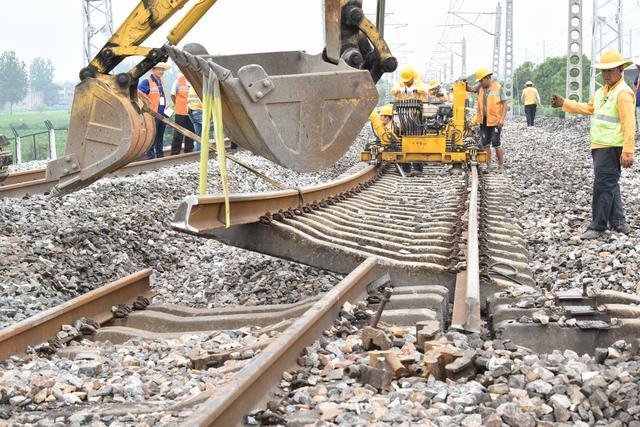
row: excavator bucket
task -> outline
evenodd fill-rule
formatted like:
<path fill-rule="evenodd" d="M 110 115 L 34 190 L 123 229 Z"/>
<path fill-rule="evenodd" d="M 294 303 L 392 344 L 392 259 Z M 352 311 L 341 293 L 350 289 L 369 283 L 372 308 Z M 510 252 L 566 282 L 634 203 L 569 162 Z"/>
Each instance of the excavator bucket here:
<path fill-rule="evenodd" d="M 117 82 L 117 76 L 107 75 L 99 75 L 94 78 L 87 78 L 76 86 L 69 125 L 68 136 L 64 156 L 49 162 L 46 171 L 46 180 L 59 180 L 52 194 L 65 194 L 87 186 L 101 177 L 122 167 L 144 154 L 151 145 L 155 134 L 155 123 L 150 115 L 142 112 L 142 102 L 128 85 L 120 86 Z"/>
<path fill-rule="evenodd" d="M 191 83 L 198 94 L 202 97 L 203 76 L 213 71 L 219 79 L 223 98 L 223 117 L 225 130 L 235 143 L 284 167 L 301 172 L 313 171 L 325 168 L 336 162 L 346 151 L 362 129 L 378 99 L 377 90 L 369 72 L 352 68 L 341 60 L 337 65 L 324 61 L 321 55 L 310 55 L 301 51 L 280 52 L 223 56 L 194 55 L 170 46 L 165 46 L 170 56 Z"/>

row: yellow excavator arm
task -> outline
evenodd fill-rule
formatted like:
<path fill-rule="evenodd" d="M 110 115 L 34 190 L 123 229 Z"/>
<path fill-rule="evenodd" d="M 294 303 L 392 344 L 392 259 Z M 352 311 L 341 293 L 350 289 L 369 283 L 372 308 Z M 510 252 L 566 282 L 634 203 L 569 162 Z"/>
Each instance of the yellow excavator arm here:
<path fill-rule="evenodd" d="M 158 48 L 142 47 L 142 43 L 190 0 L 142 0 L 91 62 L 79 72 L 81 81 L 76 87 L 71 113 L 68 138 L 64 156 L 47 164 L 47 180 L 59 180 L 53 194 L 63 194 L 85 187 L 101 177 L 126 165 L 144 153 L 152 143 L 155 133 L 155 119 L 145 111 L 137 90 L 138 80 L 155 65 L 171 57 L 202 97 L 202 80 L 212 72 L 220 80 L 225 128 L 238 145 L 288 168 L 303 171 L 317 170 L 332 164 L 346 151 L 366 121 L 377 100 L 375 84 L 382 74 L 396 70 L 397 63 L 373 23 L 364 16 L 361 0 L 323 0 L 326 48 L 322 54 L 310 55 L 303 52 L 278 52 L 214 57 L 207 54 L 203 45 L 187 53 L 175 47 L 217 0 L 197 0 L 167 36 L 167 44 Z M 143 60 L 126 73 L 110 74 L 117 65 L 129 56 L 144 56 Z"/>

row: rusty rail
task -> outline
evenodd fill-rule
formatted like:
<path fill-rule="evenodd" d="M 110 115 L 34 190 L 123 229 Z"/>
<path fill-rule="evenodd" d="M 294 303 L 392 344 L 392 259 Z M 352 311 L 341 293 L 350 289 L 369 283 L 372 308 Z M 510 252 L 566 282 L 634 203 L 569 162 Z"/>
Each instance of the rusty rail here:
<path fill-rule="evenodd" d="M 0 197 L 22 197 L 26 195 L 43 194 L 49 192 L 58 182 L 54 180 L 48 182 L 45 178 L 46 170 L 42 168 L 27 171 L 23 171 L 9 174 L 5 180 L 0 183 Z M 176 155 L 170 155 L 170 151 L 167 149 L 164 157 L 149 160 L 143 159 L 131 163 L 118 170 L 108 175 L 111 176 L 123 176 L 136 174 L 142 172 L 159 168 L 177 165 L 199 160 L 200 152 L 183 153 Z"/>
<path fill-rule="evenodd" d="M 479 184 L 478 169 L 477 165 L 471 164 L 471 187 L 469 197 L 468 220 L 466 259 L 466 271 L 459 273 L 456 283 L 452 321 L 451 327 L 472 332 L 479 333 L 481 324 L 480 306 L 479 261 L 478 212 L 478 190 Z"/>
<path fill-rule="evenodd" d="M 269 391 L 277 384 L 283 372 L 295 365 L 297 358 L 304 347 L 309 345 L 321 335 L 323 331 L 331 326 L 345 301 L 354 302 L 366 296 L 366 286 L 375 279 L 374 270 L 376 263 L 375 258 L 368 258 L 359 266 L 326 294 L 246 366 L 238 374 L 234 381 L 222 387 L 219 392 L 200 406 L 194 415 L 184 422 L 184 426 L 214 426 L 227 427 L 240 424 L 245 415 L 267 402 Z"/>
<path fill-rule="evenodd" d="M 123 303 L 131 303 L 140 295 L 151 295 L 150 281 L 151 269 L 145 269 L 91 291 L 87 293 L 8 327 L 0 330 L 0 361 L 12 355 L 23 353 L 28 346 L 32 346 L 45 341 L 56 334 L 64 324 L 72 324 L 75 320 L 85 317 L 90 318 L 101 324 L 105 323 L 112 319 L 111 306 Z"/>
<path fill-rule="evenodd" d="M 330 198 L 349 191 L 375 178 L 380 170 L 374 166 L 367 166 L 354 174 L 328 183 L 297 189 L 268 192 L 231 195 L 230 200 L 231 216 L 230 220 L 231 226 L 246 224 L 257 222 L 268 212 L 275 213 L 299 208 L 304 205 Z M 224 197 L 216 195 L 206 195 L 204 196 L 188 196 L 181 203 L 176 213 L 172 226 L 181 231 L 191 233 L 201 233 L 225 227 Z"/>

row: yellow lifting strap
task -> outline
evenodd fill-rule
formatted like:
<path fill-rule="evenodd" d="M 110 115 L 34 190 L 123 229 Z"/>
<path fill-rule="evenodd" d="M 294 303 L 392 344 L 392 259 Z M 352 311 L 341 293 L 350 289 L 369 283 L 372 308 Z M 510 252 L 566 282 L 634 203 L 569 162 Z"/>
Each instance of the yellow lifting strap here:
<path fill-rule="evenodd" d="M 219 81 L 213 72 L 209 70 L 209 76 L 203 76 L 203 109 L 201 143 L 199 190 L 200 195 L 205 195 L 207 192 L 207 185 L 209 150 L 209 142 L 210 124 L 213 119 L 214 125 L 216 149 L 218 158 L 220 174 L 225 202 L 225 213 L 226 227 L 230 227 L 230 207 L 229 200 L 228 179 L 226 163 L 224 134 L 222 116 L 222 105 Z"/>

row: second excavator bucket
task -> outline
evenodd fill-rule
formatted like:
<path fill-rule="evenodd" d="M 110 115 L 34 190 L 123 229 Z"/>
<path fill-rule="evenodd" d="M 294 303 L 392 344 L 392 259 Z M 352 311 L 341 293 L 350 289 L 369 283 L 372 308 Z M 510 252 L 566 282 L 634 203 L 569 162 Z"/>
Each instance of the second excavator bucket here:
<path fill-rule="evenodd" d="M 223 100 L 223 117 L 225 130 L 233 141 L 240 146 L 287 168 L 302 172 L 313 171 L 325 168 L 336 162 L 346 151 L 362 129 L 378 99 L 377 90 L 369 72 L 352 68 L 341 61 L 336 65 L 324 61 L 321 55 L 310 55 L 301 51 L 280 52 L 223 56 L 194 55 L 166 45 L 169 54 L 202 98 L 203 76 L 213 71 L 220 81 Z"/>
<path fill-rule="evenodd" d="M 142 102 L 127 84 L 118 86 L 117 76 L 99 75 L 94 78 L 87 78 L 76 86 L 69 125 L 68 136 L 64 156 L 49 162 L 46 171 L 46 180 L 59 180 L 52 194 L 65 194 L 87 186 L 101 177 L 126 165 L 146 152 L 153 140 L 155 133 L 154 119 L 148 114 L 142 112 Z"/>

